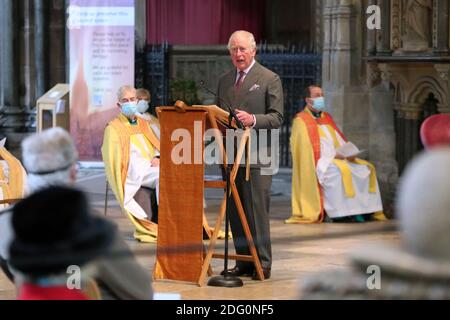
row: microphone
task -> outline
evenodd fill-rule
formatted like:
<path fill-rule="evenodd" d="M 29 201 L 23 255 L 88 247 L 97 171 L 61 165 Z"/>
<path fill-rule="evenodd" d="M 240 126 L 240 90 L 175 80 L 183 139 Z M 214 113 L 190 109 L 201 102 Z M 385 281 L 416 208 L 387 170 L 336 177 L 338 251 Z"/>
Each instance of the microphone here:
<path fill-rule="evenodd" d="M 243 124 L 237 117 L 236 113 L 233 108 L 220 97 L 214 92 L 205 85 L 205 81 L 201 80 L 199 83 L 201 87 L 218 99 L 220 103 L 224 105 L 228 110 L 230 114 L 230 128 L 231 126 L 231 118 L 234 118 L 237 126 L 240 129 L 244 129 L 244 125 Z"/>

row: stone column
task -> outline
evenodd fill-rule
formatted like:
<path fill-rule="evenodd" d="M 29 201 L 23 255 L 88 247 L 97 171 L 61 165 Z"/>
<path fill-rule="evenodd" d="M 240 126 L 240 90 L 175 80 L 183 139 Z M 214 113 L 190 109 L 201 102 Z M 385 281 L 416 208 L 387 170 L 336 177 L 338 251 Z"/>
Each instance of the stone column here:
<path fill-rule="evenodd" d="M 351 32 L 355 26 L 352 16 L 354 8 L 351 0 L 335 0 L 330 8 L 331 22 L 331 38 L 329 42 L 331 43 L 329 63 L 325 68 L 328 68 L 328 78 L 324 77 L 323 84 L 327 110 L 331 112 L 337 124 L 342 128 L 345 126 L 345 116 L 346 108 L 350 107 L 346 102 L 351 95 L 347 90 L 353 91 L 350 87 L 352 80 L 352 55 L 355 51 L 352 51 Z"/>
<path fill-rule="evenodd" d="M 325 0 L 325 5 L 323 10 L 324 36 L 322 50 L 323 55 L 322 76 L 323 87 L 330 81 L 330 69 L 331 65 L 330 61 L 331 55 L 332 27 L 331 23 L 332 11 L 332 0 Z"/>
<path fill-rule="evenodd" d="M 26 110 L 35 104 L 37 83 L 39 83 L 39 79 L 43 75 L 36 72 L 43 73 L 41 67 L 36 59 L 37 52 L 36 45 L 40 45 L 44 46 L 44 44 L 38 44 L 35 40 L 35 20 L 36 16 L 34 8 L 35 8 L 36 1 L 30 0 L 24 0 L 20 2 L 21 4 L 21 8 L 23 25 L 21 25 L 20 40 L 20 44 L 21 60 L 18 69 L 20 72 L 20 84 L 23 89 L 20 96 L 20 106 L 25 107 Z M 41 17 L 42 21 L 46 18 Z M 44 56 L 41 57 L 45 60 Z"/>
<path fill-rule="evenodd" d="M 47 51 L 48 43 L 48 30 L 46 27 L 46 15 L 48 0 L 35 0 L 34 3 L 34 42 L 34 49 L 35 79 L 35 93 L 31 100 L 35 100 L 44 94 L 47 86 L 48 70 L 48 55 Z"/>
<path fill-rule="evenodd" d="M 376 36 L 377 32 L 376 29 L 372 30 L 370 30 L 366 28 L 367 32 L 366 33 L 366 55 L 368 56 L 372 56 L 376 54 Z M 375 5 L 377 5 L 377 0 L 369 0 L 368 2 L 368 6 Z"/>
<path fill-rule="evenodd" d="M 440 55 L 445 56 L 449 55 L 449 4 L 448 0 L 437 0 L 437 5 L 436 3 L 437 9 L 437 42 L 433 50 L 436 55 Z"/>
<path fill-rule="evenodd" d="M 47 29 L 51 36 L 46 39 L 49 44 L 48 57 L 46 62 L 48 71 L 47 80 L 45 84 L 45 92 L 52 88 L 56 83 L 66 83 L 66 73 L 68 73 L 68 69 L 66 69 L 66 49 L 65 45 L 66 37 L 65 0 L 54 0 L 49 3 L 50 7 L 48 9 L 48 24 Z"/>
<path fill-rule="evenodd" d="M 313 36 L 310 42 L 314 52 L 317 53 L 322 53 L 323 25 L 323 0 L 319 0 L 315 1 L 310 0 L 311 6 L 311 24 L 312 32 Z"/>
<path fill-rule="evenodd" d="M 147 8 L 145 0 L 135 0 L 135 22 L 136 44 L 136 51 L 140 52 L 144 49 L 146 42 L 146 37 L 147 33 L 146 27 L 147 29 L 146 18 Z"/>
<path fill-rule="evenodd" d="M 14 40 L 17 34 L 17 9 L 17 1 L 4 1 L 2 4 L 2 8 L 0 11 L 0 39 L 1 43 L 0 50 L 0 106 L 5 106 L 18 105 L 19 98 L 18 93 L 18 77 L 16 68 L 18 56 L 17 55 L 17 41 Z"/>
<path fill-rule="evenodd" d="M 386 0 L 378 0 L 378 5 L 380 6 L 381 12 L 382 27 L 381 30 L 377 30 L 379 40 L 377 44 L 377 56 L 387 56 L 391 55 L 390 40 L 390 1 Z"/>
<path fill-rule="evenodd" d="M 398 160 L 399 172 L 402 173 L 408 161 L 415 156 L 420 147 L 420 138 L 419 134 L 420 130 L 420 120 L 422 116 L 422 108 L 421 104 L 403 102 L 398 104 L 399 114 L 399 119 L 401 126 L 397 132 L 401 142 L 397 146 L 400 150 L 396 153 L 400 156 Z"/>
<path fill-rule="evenodd" d="M 368 123 L 369 125 L 369 156 L 370 160 L 374 165 L 376 169 L 379 186 L 380 187 L 385 214 L 392 216 L 392 211 L 389 206 L 395 200 L 395 192 L 398 179 L 398 166 L 396 160 L 396 138 L 394 120 L 393 96 L 389 89 L 389 85 L 379 83 L 369 91 L 369 108 L 368 113 L 370 114 Z"/>
<path fill-rule="evenodd" d="M 324 47 L 329 43 L 333 44 L 330 49 L 331 61 L 328 65 L 324 55 L 324 85 L 327 110 L 332 114 L 335 121 L 349 140 L 353 142 L 362 149 L 368 150 L 367 157 L 376 167 L 385 207 L 392 203 L 394 187 L 398 176 L 395 158 L 395 146 L 394 119 L 392 107 L 392 95 L 388 85 L 381 83 L 381 72 L 374 63 L 368 66 L 372 71 L 369 76 L 369 82 L 372 88 L 368 87 L 361 70 L 368 65 L 360 59 L 364 52 L 374 48 L 374 39 L 363 42 L 361 35 L 361 25 L 365 25 L 366 7 L 360 5 L 360 0 L 347 1 L 337 0 L 331 9 L 332 21 L 336 21 L 329 32 L 331 36 L 330 40 L 326 28 Z M 387 35 L 376 49 L 387 49 L 383 52 L 390 52 L 389 30 Z M 382 28 L 387 28 L 385 19 L 382 23 Z M 384 10 L 385 16 L 390 10 Z M 327 71 L 330 76 L 326 79 Z"/>
<path fill-rule="evenodd" d="M 339 69 L 333 69 L 332 78 L 335 83 L 341 85 L 341 86 L 350 84 L 351 76 L 351 51 L 352 47 L 351 42 L 351 21 L 352 7 L 351 0 L 340 0 L 339 6 L 335 7 L 334 13 L 336 17 L 336 36 L 333 49 L 333 54 L 332 63 L 339 66 Z"/>

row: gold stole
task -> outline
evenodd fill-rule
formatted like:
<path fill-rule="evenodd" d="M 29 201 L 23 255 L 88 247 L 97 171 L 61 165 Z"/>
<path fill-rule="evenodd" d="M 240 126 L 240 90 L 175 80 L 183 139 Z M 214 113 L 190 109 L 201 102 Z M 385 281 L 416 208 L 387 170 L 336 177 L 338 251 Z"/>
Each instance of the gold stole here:
<path fill-rule="evenodd" d="M 352 177 L 351 167 L 349 166 L 348 161 L 339 159 L 334 159 L 333 162 L 338 168 L 341 172 L 342 180 L 346 197 L 351 198 L 355 197 L 356 194 L 354 188 Z M 376 193 L 376 178 L 375 167 L 370 163 L 364 160 L 356 158 L 350 162 L 362 165 L 366 165 L 370 170 L 369 189 L 369 193 Z M 327 124 L 326 126 L 332 137 L 333 143 L 336 149 L 340 147 L 339 142 L 337 138 L 336 132 L 331 125 Z M 326 137 L 325 133 L 319 125 L 319 133 L 321 137 Z"/>
<path fill-rule="evenodd" d="M 121 118 L 116 118 L 111 122 L 111 126 L 114 128 L 118 135 L 121 147 L 121 150 L 123 150 L 123 157 L 121 167 L 122 188 L 124 188 L 125 183 L 127 175 L 129 162 L 130 140 L 131 136 L 137 134 L 143 134 L 158 151 L 160 150 L 160 143 L 158 139 L 150 128 L 147 122 L 138 118 L 137 119 L 137 126 L 127 126 L 119 119 Z"/>
<path fill-rule="evenodd" d="M 3 193 L 5 199 L 18 199 L 24 197 L 24 170 L 19 160 L 17 159 L 10 153 L 4 148 L 0 148 L 0 158 L 4 159 L 8 164 L 9 168 L 9 172 L 8 183 L 1 185 Z M 2 167 L 0 165 L 0 180 L 6 180 Z"/>

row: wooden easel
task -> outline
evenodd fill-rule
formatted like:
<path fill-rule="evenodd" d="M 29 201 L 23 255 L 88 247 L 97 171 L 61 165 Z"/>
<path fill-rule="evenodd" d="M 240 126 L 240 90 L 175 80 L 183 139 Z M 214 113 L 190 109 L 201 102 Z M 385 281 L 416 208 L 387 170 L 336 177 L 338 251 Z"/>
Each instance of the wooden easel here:
<path fill-rule="evenodd" d="M 246 153 L 246 179 L 250 179 L 250 170 L 249 166 L 250 156 L 250 129 L 244 129 L 236 156 L 230 175 L 230 195 L 224 191 L 224 196 L 221 204 L 213 233 L 210 236 L 210 242 L 205 254 L 203 254 L 203 262 L 199 271 L 199 277 L 196 273 L 188 280 L 194 280 L 200 286 L 204 286 L 207 274 L 211 275 L 211 262 L 212 258 L 224 259 L 224 254 L 219 254 L 214 252 L 217 240 L 225 215 L 227 196 L 233 196 L 249 247 L 251 255 L 229 255 L 228 258 L 232 260 L 236 260 L 253 262 L 255 267 L 256 272 L 260 280 L 264 280 L 264 276 L 257 252 L 235 182 L 240 163 L 245 151 Z M 211 128 L 215 129 L 214 134 L 215 140 L 219 146 L 220 158 L 224 167 L 228 166 L 226 150 L 223 144 L 223 138 L 218 127 L 218 123 L 224 126 L 228 126 L 228 113 L 216 106 L 186 106 L 182 101 L 177 101 L 174 107 L 158 107 L 158 113 L 166 111 L 172 112 L 175 110 L 180 113 L 205 111 L 208 122 Z M 203 188 L 216 188 L 226 190 L 226 181 L 207 181 L 203 180 Z M 203 228 L 208 226 L 206 219 L 203 214 L 202 222 Z M 183 275 L 182 279 L 175 279 L 169 277 L 165 277 L 167 279 L 178 280 L 187 280 Z M 157 269 L 162 270 L 161 262 L 158 266 L 158 256 L 157 258 Z"/>
<path fill-rule="evenodd" d="M 247 161 L 246 176 L 246 180 L 249 180 L 250 173 L 248 164 L 249 160 L 250 130 L 246 128 L 242 136 L 230 176 L 230 191 L 235 203 L 244 231 L 249 247 L 251 255 L 228 255 L 228 259 L 253 262 L 255 266 L 255 269 L 260 280 L 264 280 L 262 268 L 247 221 L 235 182 L 235 181 L 241 160 L 246 147 L 247 151 L 246 163 Z M 225 192 L 216 222 L 213 234 L 211 237 L 209 247 L 206 254 L 198 284 L 203 287 L 206 279 L 206 275 L 211 262 L 212 258 L 224 259 L 224 254 L 214 253 L 218 235 L 221 229 L 222 222 L 224 221 L 226 206 L 226 197 L 229 196 Z M 214 188 L 226 188 L 226 182 L 221 182 L 221 186 L 216 186 L 205 181 L 205 187 Z M 225 160 L 223 165 L 227 165 Z"/>
<path fill-rule="evenodd" d="M 21 200 L 23 199 L 2 199 L 4 200 L 0 200 L 0 204 L 14 204 L 20 201 Z"/>

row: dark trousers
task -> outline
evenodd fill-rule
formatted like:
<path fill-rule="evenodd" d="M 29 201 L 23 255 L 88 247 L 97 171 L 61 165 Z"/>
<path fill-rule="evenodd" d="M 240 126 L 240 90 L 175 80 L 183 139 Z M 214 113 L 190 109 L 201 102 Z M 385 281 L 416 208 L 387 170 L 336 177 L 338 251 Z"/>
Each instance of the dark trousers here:
<path fill-rule="evenodd" d="M 0 256 L 0 267 L 1 269 L 7 277 L 11 282 L 14 282 L 14 277 L 9 268 L 7 261 Z"/>
<path fill-rule="evenodd" d="M 139 204 L 148 216 L 149 217 L 151 217 L 151 221 L 157 224 L 158 222 L 158 207 L 156 197 L 156 190 L 145 187 L 141 187 L 137 192 L 134 198 L 138 204 Z"/>
<path fill-rule="evenodd" d="M 258 168 L 250 168 L 250 181 L 245 181 L 245 168 L 241 167 L 238 171 L 236 178 L 236 184 L 240 198 L 247 220 L 258 254 L 261 264 L 263 268 L 271 268 L 272 260 L 272 256 L 270 236 L 270 221 L 269 217 L 270 203 L 270 195 L 272 180 L 272 176 L 267 176 L 261 175 L 261 170 Z M 234 200 L 230 200 L 230 221 L 236 253 L 240 255 L 250 255 L 250 251 Z M 236 261 L 237 266 L 244 268 L 253 268 L 253 262 Z"/>

